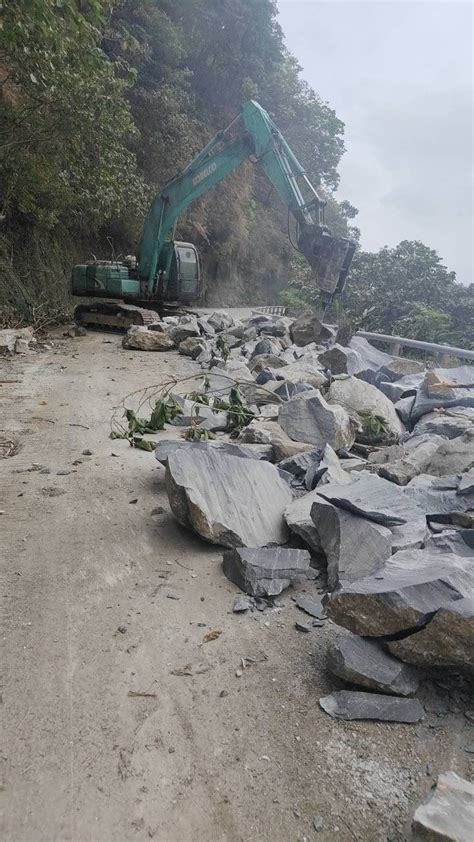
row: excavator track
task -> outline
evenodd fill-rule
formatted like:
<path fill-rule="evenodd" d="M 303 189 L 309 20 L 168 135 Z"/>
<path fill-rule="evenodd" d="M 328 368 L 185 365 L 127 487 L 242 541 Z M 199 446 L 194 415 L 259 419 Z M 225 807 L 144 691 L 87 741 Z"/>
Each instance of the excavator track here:
<path fill-rule="evenodd" d="M 156 311 L 121 302 L 105 301 L 100 300 L 90 303 L 86 303 L 76 306 L 74 313 L 74 321 L 80 326 L 100 329 L 126 331 L 131 325 L 149 326 L 160 321 L 160 316 Z"/>

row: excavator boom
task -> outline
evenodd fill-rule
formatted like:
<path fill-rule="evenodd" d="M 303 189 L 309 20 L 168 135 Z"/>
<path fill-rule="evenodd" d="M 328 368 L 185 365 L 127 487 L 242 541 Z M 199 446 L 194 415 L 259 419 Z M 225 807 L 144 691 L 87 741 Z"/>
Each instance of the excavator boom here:
<path fill-rule="evenodd" d="M 73 294 L 100 295 L 105 298 L 122 297 L 127 301 L 144 303 L 147 308 L 168 301 L 189 302 L 200 294 L 199 258 L 193 244 L 176 243 L 171 239 L 177 220 L 190 203 L 216 185 L 247 159 L 262 168 L 295 219 L 297 232 L 295 247 L 307 258 L 320 291 L 322 310 L 331 302 L 334 294 L 341 291 L 350 266 L 355 246 L 349 239 L 332 237 L 323 220 L 324 203 L 307 177 L 303 168 L 266 111 L 251 99 L 227 128 L 217 133 L 197 156 L 174 178 L 167 183 L 152 203 L 145 220 L 137 262 L 133 257 L 126 263 L 98 261 L 73 268 Z"/>

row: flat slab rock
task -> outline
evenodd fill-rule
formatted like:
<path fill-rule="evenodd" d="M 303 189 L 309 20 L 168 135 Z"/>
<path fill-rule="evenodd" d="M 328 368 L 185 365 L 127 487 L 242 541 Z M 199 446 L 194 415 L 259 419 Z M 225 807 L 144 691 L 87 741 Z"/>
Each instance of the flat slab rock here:
<path fill-rule="evenodd" d="M 285 509 L 284 516 L 287 524 L 293 533 L 301 537 L 307 546 L 315 553 L 320 553 L 322 549 L 320 534 L 311 517 L 311 509 L 314 502 L 320 498 L 316 490 L 296 499 Z"/>
<path fill-rule="evenodd" d="M 467 597 L 453 602 L 449 606 L 441 607 L 423 629 L 400 640 L 391 642 L 387 644 L 390 651 L 398 658 L 408 663 L 422 666 L 455 667 L 474 673 L 474 597 Z"/>
<path fill-rule="evenodd" d="M 412 827 L 417 839 L 439 840 L 439 842 L 472 842 L 474 823 L 474 784 L 469 782 L 452 771 L 448 771 L 439 775 L 435 788 L 430 792 L 427 800 L 416 809 L 413 818 Z"/>
<path fill-rule="evenodd" d="M 293 498 L 291 490 L 273 465 L 253 459 L 240 459 L 209 448 L 205 450 L 181 450 L 169 455 L 166 471 L 166 488 L 172 512 L 180 523 L 193 529 L 207 541 L 229 547 L 245 546 L 260 547 L 270 544 L 283 544 L 288 538 L 288 530 L 283 517 L 284 510 Z"/>
<path fill-rule="evenodd" d="M 227 442 L 213 441 L 196 441 L 181 439 L 165 439 L 158 442 L 155 451 L 155 457 L 160 463 L 166 467 L 169 456 L 179 450 L 208 450 L 209 448 L 238 458 L 255 459 L 267 459 L 272 455 L 268 448 L 264 446 L 241 446 Z"/>
<path fill-rule="evenodd" d="M 309 568 L 310 556 L 306 550 L 280 548 L 282 547 L 258 548 L 245 547 L 226 551 L 223 555 L 223 567 L 225 576 L 247 594 L 254 596 L 274 596 L 279 594 L 295 580 L 305 576 Z"/>
<path fill-rule="evenodd" d="M 319 700 L 320 707 L 333 718 L 345 720 L 374 720 L 407 723 L 414 723 L 420 721 L 424 715 L 424 709 L 418 700 L 363 692 L 342 690 L 334 693 Z"/>
<path fill-rule="evenodd" d="M 413 631 L 425 625 L 440 608 L 451 609 L 462 599 L 472 596 L 474 585 L 474 559 L 452 553 L 431 553 L 427 550 L 409 550 L 396 553 L 373 575 L 352 583 L 332 594 L 328 610 L 329 616 L 338 624 L 360 635 L 379 637 Z"/>
<path fill-rule="evenodd" d="M 408 498 L 402 489 L 390 481 L 364 471 L 357 474 L 352 483 L 340 486 L 327 485 L 319 489 L 321 496 L 333 504 L 373 521 L 389 527 L 420 519 L 424 517 L 424 511 L 416 505 L 416 501 Z"/>
<path fill-rule="evenodd" d="M 385 693 L 402 696 L 411 696 L 417 691 L 419 682 L 416 670 L 402 663 L 394 657 L 384 651 L 379 643 L 351 634 L 339 638 L 328 648 L 327 664 L 330 672 L 349 683 Z"/>
<path fill-rule="evenodd" d="M 385 419 L 386 430 L 374 436 L 374 440 L 397 439 L 403 431 L 403 426 L 390 399 L 376 387 L 355 377 L 346 377 L 348 378 L 333 381 L 328 392 L 328 404 L 335 404 L 344 407 L 346 411 L 360 421 L 359 412 L 368 411 Z M 361 441 L 366 439 L 358 432 L 357 436 Z"/>

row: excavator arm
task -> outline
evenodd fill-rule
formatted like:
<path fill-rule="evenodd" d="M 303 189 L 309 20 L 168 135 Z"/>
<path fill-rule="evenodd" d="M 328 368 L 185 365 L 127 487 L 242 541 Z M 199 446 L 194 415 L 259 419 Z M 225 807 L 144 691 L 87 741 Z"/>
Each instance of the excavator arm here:
<path fill-rule="evenodd" d="M 334 294 L 342 289 L 356 246 L 348 239 L 332 237 L 323 222 L 324 204 L 307 177 L 304 170 L 282 135 L 265 110 L 252 99 L 244 105 L 240 113 L 227 128 L 217 133 L 187 167 L 166 185 L 153 202 L 147 215 L 139 251 L 138 274 L 141 288 L 152 296 L 156 294 L 160 256 L 178 218 L 190 203 L 216 185 L 247 159 L 261 166 L 296 220 L 298 232 L 297 247 L 309 261 L 321 293 L 323 309 L 330 303 Z M 309 201 L 305 201 L 298 179 L 304 184 L 311 197 Z"/>

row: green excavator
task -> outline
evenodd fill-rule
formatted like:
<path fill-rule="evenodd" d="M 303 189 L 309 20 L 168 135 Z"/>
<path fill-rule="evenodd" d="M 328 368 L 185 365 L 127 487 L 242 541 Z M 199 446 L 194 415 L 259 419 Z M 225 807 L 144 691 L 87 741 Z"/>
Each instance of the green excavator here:
<path fill-rule="evenodd" d="M 332 236 L 324 221 L 324 202 L 308 179 L 303 168 L 269 115 L 257 102 L 249 100 L 228 127 L 218 132 L 184 170 L 168 182 L 152 203 L 145 220 L 138 257 L 130 256 L 122 260 L 96 260 L 74 267 L 72 274 L 72 295 L 97 299 L 78 305 L 74 313 L 77 323 L 127 328 L 132 324 L 146 324 L 157 319 L 156 313 L 176 306 L 197 303 L 202 295 L 201 267 L 198 252 L 193 244 L 174 240 L 173 235 L 178 218 L 191 202 L 213 187 L 247 159 L 261 167 L 296 220 L 295 247 L 308 260 L 320 291 L 320 310 L 322 315 L 334 296 L 343 289 L 356 246 L 351 240 Z"/>

